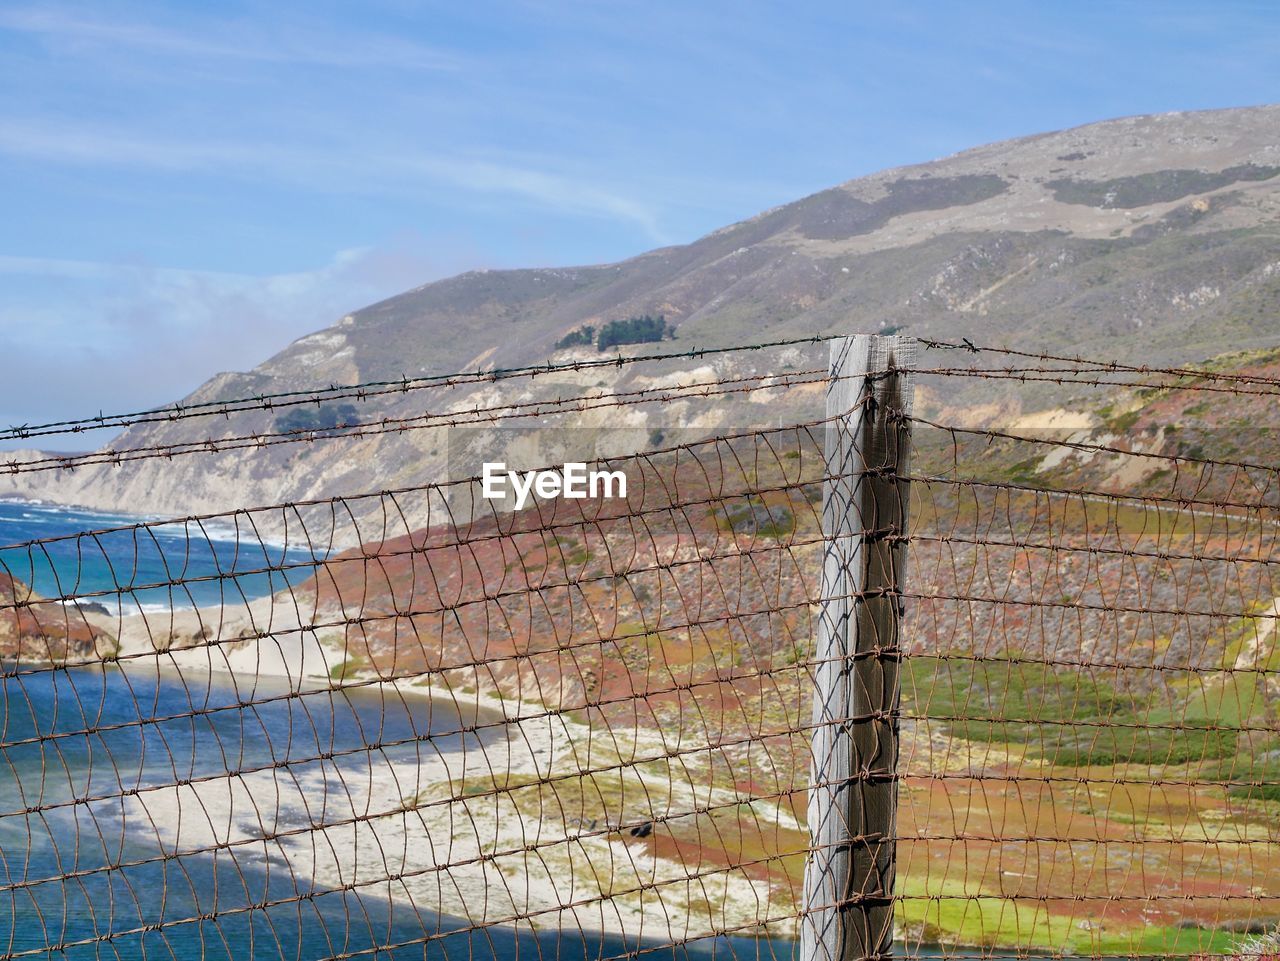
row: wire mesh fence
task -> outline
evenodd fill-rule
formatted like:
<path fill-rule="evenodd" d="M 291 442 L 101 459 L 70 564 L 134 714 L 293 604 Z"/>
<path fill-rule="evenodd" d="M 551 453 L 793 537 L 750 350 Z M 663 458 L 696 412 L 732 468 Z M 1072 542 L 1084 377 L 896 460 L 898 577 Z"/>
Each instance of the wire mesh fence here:
<path fill-rule="evenodd" d="M 882 393 L 898 362 L 854 376 L 809 354 L 787 366 L 718 367 L 624 390 L 581 389 L 510 403 L 488 395 L 446 409 L 428 399 L 456 381 L 330 389 L 363 402 L 409 387 L 426 397 L 421 415 L 350 415 L 326 427 L 267 432 L 230 425 L 206 441 L 135 445 L 85 459 L 22 457 L 8 471 L 35 475 L 140 459 L 206 456 L 247 445 L 356 443 L 369 434 L 447 427 L 474 447 L 509 425 L 555 431 L 588 409 L 622 419 L 679 408 L 682 421 L 728 403 L 767 413 L 771 425 L 656 434 L 649 418 L 635 441 L 582 459 L 626 478 L 626 496 L 532 497 L 522 510 L 484 498 L 474 469 L 437 483 L 27 539 L 0 549 L 0 935 L 4 957 L 210 958 L 800 956 L 805 919 L 849 914 L 885 919 L 883 937 L 844 942 L 841 959 L 893 953 L 921 957 L 1266 955 L 1262 935 L 1280 920 L 1280 765 L 1276 450 L 1262 420 L 1280 386 L 1280 363 L 1266 355 L 1225 366 L 1159 370 L 919 341 L 918 402 Z M 1036 416 L 975 415 L 945 392 L 979 383 L 1075 391 L 1069 403 Z M 889 829 L 812 824 L 812 798 L 872 791 L 888 805 Z M 877 422 L 904 445 L 892 458 L 833 456 L 833 440 Z M 858 545 L 862 579 L 834 580 L 830 558 Z M 14 430 L 69 431 L 161 415 L 144 413 Z M 315 396 L 220 401 L 219 416 Z M 851 700 L 824 712 L 813 692 L 843 682 Z M 830 885 L 805 884 L 805 867 L 837 870 Z M 856 635 L 847 651 L 823 642 L 844 630 Z M 524 460 L 519 469 L 560 467 L 565 459 Z M 856 493 L 885 483 L 879 508 Z"/>
<path fill-rule="evenodd" d="M 962 371 L 964 378 L 1054 378 L 1073 389 L 1066 405 L 992 426 L 951 423 L 935 415 L 913 419 L 917 464 L 913 485 L 912 565 L 905 592 L 898 898 L 900 931 L 909 939 L 951 941 L 947 956 L 983 955 L 982 944 L 1039 955 L 1154 957 L 1197 955 L 1268 956 L 1280 911 L 1278 660 L 1276 443 L 1265 418 L 1276 387 L 1274 355 L 1235 359 L 1228 369 L 1151 370 L 1059 358 L 1033 358 L 1029 367 Z"/>

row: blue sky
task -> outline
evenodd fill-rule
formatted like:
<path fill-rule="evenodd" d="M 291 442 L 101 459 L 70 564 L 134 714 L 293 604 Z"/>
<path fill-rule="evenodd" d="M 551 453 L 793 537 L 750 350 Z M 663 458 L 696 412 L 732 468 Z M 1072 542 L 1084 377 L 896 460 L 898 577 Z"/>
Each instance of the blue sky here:
<path fill-rule="evenodd" d="M 1215 2 L 835 3 L 412 3 L 405 0 L 158 4 L 104 0 L 79 4 L 1 0 L 0 10 L 0 348 L 0 422 L 11 423 L 160 403 L 179 397 L 217 370 L 249 368 L 296 337 L 381 297 L 469 268 L 602 262 L 692 238 L 761 210 L 882 167 L 930 159 L 985 142 L 1129 114 L 1280 101 L 1280 4 Z"/>

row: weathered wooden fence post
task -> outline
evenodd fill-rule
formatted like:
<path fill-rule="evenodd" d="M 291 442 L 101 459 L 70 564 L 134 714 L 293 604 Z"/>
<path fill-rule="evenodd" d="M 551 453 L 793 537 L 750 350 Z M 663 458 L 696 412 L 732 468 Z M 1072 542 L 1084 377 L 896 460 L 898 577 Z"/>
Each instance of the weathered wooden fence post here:
<path fill-rule="evenodd" d="M 910 422 L 898 415 L 912 412 L 914 339 L 860 335 L 832 342 L 828 391 L 823 516 L 825 542 L 821 607 L 814 655 L 816 680 L 812 775 L 808 813 L 813 852 L 806 866 L 801 961 L 851 961 L 887 957 L 892 947 L 897 787 L 901 580 L 905 563 Z"/>

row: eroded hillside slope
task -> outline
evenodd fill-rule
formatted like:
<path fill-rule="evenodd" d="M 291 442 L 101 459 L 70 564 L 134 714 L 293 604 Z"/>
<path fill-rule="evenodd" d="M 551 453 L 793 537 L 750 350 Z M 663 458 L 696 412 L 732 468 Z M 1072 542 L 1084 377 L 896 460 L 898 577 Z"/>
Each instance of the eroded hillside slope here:
<path fill-rule="evenodd" d="M 885 331 L 1147 362 L 1183 362 L 1277 343 L 1280 288 L 1280 147 L 1275 142 L 1280 106 L 1122 119 L 985 146 L 936 161 L 862 177 L 714 232 L 688 245 L 660 249 L 617 264 L 555 269 L 479 271 L 432 283 L 356 312 L 294 344 L 248 373 L 222 373 L 186 399 L 204 401 L 326 385 L 601 356 L 591 347 L 556 352 L 555 342 L 581 325 L 662 313 L 678 332 L 670 350 L 818 334 Z M 438 432 L 415 430 L 337 441 L 234 450 L 193 458 L 0 477 L 0 492 L 110 508 L 179 514 L 385 487 L 445 475 L 448 445 Z M 823 364 L 823 351 L 819 349 L 711 362 L 695 358 L 661 367 L 596 370 L 503 386 L 505 399 L 548 397 L 574 390 L 627 391 L 680 369 L 712 367 L 718 377 Z M 288 430 L 279 410 L 132 428 L 110 446 L 116 450 Z M 354 405 L 353 411 L 317 414 L 318 422 L 407 417 L 492 402 L 495 387 L 471 386 L 442 394 L 386 396 Z M 1010 417 L 1057 400 L 1051 385 L 1018 388 L 982 386 L 957 389 L 937 401 L 973 405 Z M 778 422 L 758 407 L 732 407 L 700 422 L 708 428 Z M 680 423 L 680 411 L 632 413 L 630 421 L 649 430 Z"/>

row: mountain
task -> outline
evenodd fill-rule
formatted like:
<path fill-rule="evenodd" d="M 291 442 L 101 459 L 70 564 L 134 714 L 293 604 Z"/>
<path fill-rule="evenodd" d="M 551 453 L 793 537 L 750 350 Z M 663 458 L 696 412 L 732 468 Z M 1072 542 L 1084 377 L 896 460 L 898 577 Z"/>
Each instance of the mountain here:
<path fill-rule="evenodd" d="M 557 352 L 555 343 L 579 326 L 660 313 L 677 329 L 674 350 L 821 334 L 893 330 L 920 336 L 1142 362 L 1185 362 L 1280 342 L 1280 143 L 1280 105 L 1121 119 L 984 146 L 933 162 L 876 173 L 773 209 L 684 245 L 659 249 L 619 263 L 585 267 L 472 272 L 415 289 L 361 310 L 297 342 L 248 373 L 221 373 L 185 399 L 194 402 L 327 385 L 537 363 L 554 357 L 602 357 L 591 346 Z M 0 492 L 88 505 L 178 514 L 420 483 L 444 475 L 449 441 L 439 430 L 416 430 L 338 442 L 294 444 L 132 464 L 0 477 Z M 656 383 L 681 366 L 671 362 L 659 368 L 623 368 L 495 386 L 461 387 L 431 398 L 430 409 L 546 397 L 580 389 L 629 390 Z M 120 449 L 278 430 L 286 423 L 277 411 L 132 428 L 109 446 Z M 1049 389 L 1002 394 L 976 383 L 955 394 L 922 393 L 923 402 L 986 406 L 987 416 L 1021 413 L 1050 397 Z M 735 355 L 683 364 L 728 376 L 823 363 L 820 347 L 805 351 Z M 762 405 L 725 404 L 699 418 L 703 430 L 777 420 Z M 358 404 L 360 419 L 421 415 L 428 401 L 420 393 Z M 670 408 L 633 409 L 630 426 L 656 428 L 680 421 Z M 605 412 L 581 420 L 598 428 L 611 419 Z"/>

